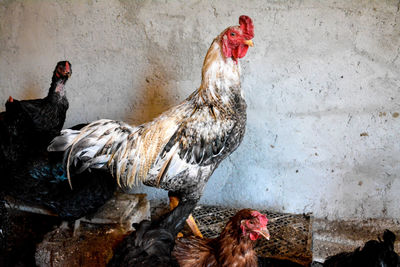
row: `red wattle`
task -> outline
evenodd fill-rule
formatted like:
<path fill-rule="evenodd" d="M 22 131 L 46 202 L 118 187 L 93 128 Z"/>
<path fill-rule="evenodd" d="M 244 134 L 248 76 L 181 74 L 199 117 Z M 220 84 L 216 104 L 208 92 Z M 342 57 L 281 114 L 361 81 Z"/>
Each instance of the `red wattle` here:
<path fill-rule="evenodd" d="M 240 45 L 239 48 L 239 58 L 243 58 L 246 54 L 248 50 L 249 46 L 248 48 L 248 45 Z"/>
<path fill-rule="evenodd" d="M 259 235 L 258 233 L 251 232 L 249 236 L 250 236 L 250 239 L 254 241 L 258 239 Z"/>
<path fill-rule="evenodd" d="M 232 50 L 232 55 L 235 59 L 239 58 L 243 58 L 246 54 L 248 50 L 248 45 L 239 45 L 236 49 Z"/>

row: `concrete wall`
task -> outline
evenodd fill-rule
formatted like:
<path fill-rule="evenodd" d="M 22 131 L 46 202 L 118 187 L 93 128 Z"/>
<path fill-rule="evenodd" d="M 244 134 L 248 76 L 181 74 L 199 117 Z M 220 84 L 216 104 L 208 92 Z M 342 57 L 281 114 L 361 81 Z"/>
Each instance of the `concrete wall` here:
<path fill-rule="evenodd" d="M 400 1 L 349 1 L 345 0 L 315 1 L 310 0 L 298 1 L 275 0 L 265 1 L 118 1 L 114 0 L 84 1 L 3 1 L 0 6 L 0 102 L 4 103 L 9 95 L 18 98 L 42 97 L 46 94 L 53 68 L 58 60 L 69 59 L 72 63 L 73 75 L 67 86 L 70 105 L 66 126 L 102 118 L 120 119 L 135 123 L 145 122 L 183 99 L 199 86 L 202 61 L 213 38 L 228 26 L 237 24 L 239 15 L 248 14 L 255 22 L 255 45 L 242 61 L 243 73 L 243 84 L 248 104 L 248 126 L 246 136 L 240 148 L 219 167 L 208 184 L 201 202 L 230 206 L 265 208 L 285 212 L 312 212 L 318 217 L 339 218 L 400 217 L 400 176 L 399 172 L 400 152 L 399 132 L 400 92 Z M 166 196 L 164 192 L 139 188 L 150 193 L 151 197 Z"/>

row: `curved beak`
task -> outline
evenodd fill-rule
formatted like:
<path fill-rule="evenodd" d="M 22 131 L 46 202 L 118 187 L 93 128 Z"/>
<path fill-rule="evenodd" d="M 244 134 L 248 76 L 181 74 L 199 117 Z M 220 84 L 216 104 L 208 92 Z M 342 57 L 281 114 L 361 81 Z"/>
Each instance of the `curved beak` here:
<path fill-rule="evenodd" d="M 71 77 L 72 71 L 68 68 L 69 69 L 65 69 L 62 74 L 65 78 L 66 75 L 69 79 Z"/>
<path fill-rule="evenodd" d="M 65 74 L 63 74 L 68 76 L 68 78 L 70 77 L 72 73 L 70 65 L 68 62 L 68 60 L 65 65 L 65 70 L 64 68 Z"/>
<path fill-rule="evenodd" d="M 252 40 L 245 40 L 244 43 L 245 44 L 251 47 L 255 46 L 254 45 Z"/>
<path fill-rule="evenodd" d="M 258 233 L 268 240 L 270 239 L 270 235 L 269 230 L 265 227 L 266 228 L 262 228 L 259 230 L 253 230 Z"/>

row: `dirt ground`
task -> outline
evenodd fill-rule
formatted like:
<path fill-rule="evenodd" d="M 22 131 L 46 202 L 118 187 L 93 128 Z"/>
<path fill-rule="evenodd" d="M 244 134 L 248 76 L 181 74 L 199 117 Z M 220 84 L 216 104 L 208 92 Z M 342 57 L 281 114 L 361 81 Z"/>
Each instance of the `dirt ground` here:
<path fill-rule="evenodd" d="M 9 226 L 5 249 L 0 252 L 0 266 L 35 266 L 35 260 L 34 256 L 35 254 L 36 244 L 40 242 L 45 234 L 53 229 L 60 224 L 61 220 L 57 218 L 43 215 L 24 212 L 13 210 L 8 210 L 9 216 Z"/>

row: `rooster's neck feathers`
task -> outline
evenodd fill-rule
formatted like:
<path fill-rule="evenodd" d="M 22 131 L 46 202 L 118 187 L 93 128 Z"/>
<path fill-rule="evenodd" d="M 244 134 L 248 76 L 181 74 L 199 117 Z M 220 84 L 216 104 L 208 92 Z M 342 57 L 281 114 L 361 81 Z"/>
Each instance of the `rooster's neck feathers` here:
<path fill-rule="evenodd" d="M 232 104 L 232 99 L 238 94 L 242 96 L 240 81 L 240 67 L 239 62 L 225 57 L 222 52 L 221 42 L 221 38 L 219 35 L 213 42 L 207 53 L 203 64 L 202 73 L 202 80 L 200 88 L 195 92 L 201 96 L 203 100 L 212 104 L 221 104 L 230 107 Z"/>

